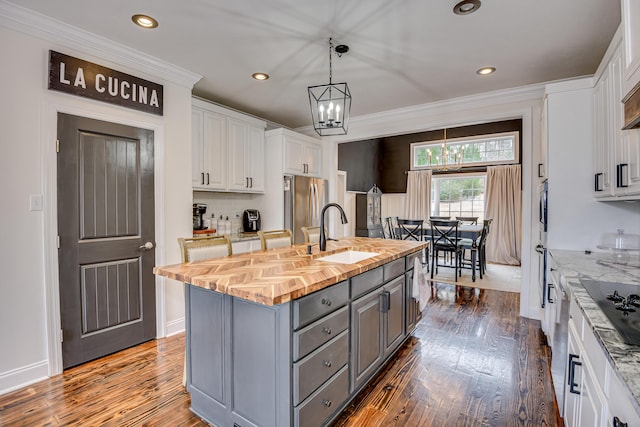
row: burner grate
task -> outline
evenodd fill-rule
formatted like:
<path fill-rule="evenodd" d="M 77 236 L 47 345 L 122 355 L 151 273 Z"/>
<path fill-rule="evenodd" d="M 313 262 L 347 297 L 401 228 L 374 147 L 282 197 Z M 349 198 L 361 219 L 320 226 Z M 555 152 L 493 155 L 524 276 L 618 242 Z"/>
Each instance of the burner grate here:
<path fill-rule="evenodd" d="M 637 295 L 640 290 L 640 287 L 636 285 L 600 281 L 588 279 L 580 279 L 581 282 L 586 290 L 606 316 L 623 339 L 625 343 L 633 345 L 640 345 L 640 314 L 636 310 L 640 305 L 640 296 Z"/>

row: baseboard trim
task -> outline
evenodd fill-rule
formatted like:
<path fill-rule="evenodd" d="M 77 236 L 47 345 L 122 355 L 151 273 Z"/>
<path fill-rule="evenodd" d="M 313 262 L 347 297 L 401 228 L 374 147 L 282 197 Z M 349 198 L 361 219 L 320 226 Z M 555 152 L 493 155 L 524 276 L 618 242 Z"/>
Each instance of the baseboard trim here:
<path fill-rule="evenodd" d="M 183 317 L 169 322 L 167 322 L 166 327 L 166 336 L 168 337 L 185 331 L 185 318 Z"/>
<path fill-rule="evenodd" d="M 45 360 L 39 362 L 6 372 L 0 373 L 0 395 L 6 394 L 8 393 L 48 378 L 48 362 Z"/>

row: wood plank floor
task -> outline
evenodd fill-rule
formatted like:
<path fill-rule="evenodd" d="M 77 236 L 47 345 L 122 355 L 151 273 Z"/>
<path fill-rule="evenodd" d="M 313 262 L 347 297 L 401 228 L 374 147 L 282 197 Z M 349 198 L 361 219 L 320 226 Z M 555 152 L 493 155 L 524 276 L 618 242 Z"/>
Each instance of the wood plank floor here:
<path fill-rule="evenodd" d="M 436 284 L 432 291 L 432 298 L 415 333 L 400 350 L 399 354 L 343 412 L 332 426 L 561 426 L 555 403 L 548 362 L 550 357 L 538 322 L 518 317 L 519 294 Z M 184 334 L 150 342 L 66 371 L 60 375 L 0 397 L 0 426 L 203 426 L 208 425 L 189 411 L 190 400 L 182 385 Z"/>

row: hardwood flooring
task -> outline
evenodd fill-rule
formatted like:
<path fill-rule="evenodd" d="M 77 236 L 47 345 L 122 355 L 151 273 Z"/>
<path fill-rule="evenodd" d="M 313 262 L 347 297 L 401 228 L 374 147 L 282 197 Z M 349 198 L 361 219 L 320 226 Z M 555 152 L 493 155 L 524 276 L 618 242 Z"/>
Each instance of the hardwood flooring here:
<path fill-rule="evenodd" d="M 537 321 L 518 318 L 520 294 L 436 284 L 423 318 L 414 334 L 370 385 L 365 388 L 331 426 L 548 426 L 561 425 L 553 392 L 549 367 L 550 355 Z M 203 426 L 208 425 L 189 411 L 190 400 L 182 385 L 184 334 L 146 343 L 66 371 L 60 375 L 0 397 L 0 426 Z"/>

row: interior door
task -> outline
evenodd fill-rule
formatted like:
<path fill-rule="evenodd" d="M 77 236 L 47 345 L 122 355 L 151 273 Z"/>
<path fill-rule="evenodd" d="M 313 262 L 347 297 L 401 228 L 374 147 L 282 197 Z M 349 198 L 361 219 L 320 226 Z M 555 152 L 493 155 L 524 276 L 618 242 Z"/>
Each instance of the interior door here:
<path fill-rule="evenodd" d="M 57 166 L 60 304 L 63 335 L 63 365 L 64 369 L 155 338 L 155 283 L 152 268 L 155 263 L 154 244 L 154 144 L 152 131 L 59 113 L 58 118 L 58 132 L 59 148 Z"/>

